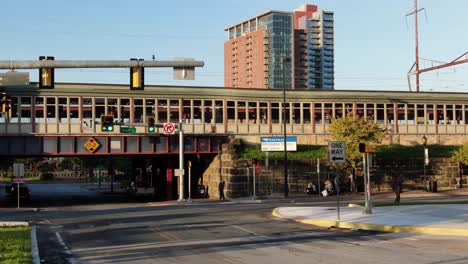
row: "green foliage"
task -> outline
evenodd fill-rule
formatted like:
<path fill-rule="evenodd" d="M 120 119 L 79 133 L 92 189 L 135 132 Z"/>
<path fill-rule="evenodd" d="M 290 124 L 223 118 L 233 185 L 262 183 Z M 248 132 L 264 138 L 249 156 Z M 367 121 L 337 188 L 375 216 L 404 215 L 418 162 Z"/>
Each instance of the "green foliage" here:
<path fill-rule="evenodd" d="M 54 165 L 50 164 L 47 162 L 42 162 L 40 163 L 39 163 L 37 168 L 42 174 L 50 172 L 55 171 L 55 168 L 56 169 Z"/>
<path fill-rule="evenodd" d="M 359 151 L 359 143 L 374 144 L 380 143 L 384 136 L 386 130 L 381 128 L 379 125 L 374 123 L 371 119 L 367 120 L 362 117 L 356 116 L 349 112 L 348 114 L 340 118 L 334 118 L 329 128 L 329 132 L 334 140 L 339 141 L 344 141 L 346 144 L 346 153 L 347 159 L 346 166 L 354 168 L 357 168 L 362 160 L 362 155 Z"/>
<path fill-rule="evenodd" d="M 45 172 L 47 173 L 42 173 L 40 177 L 41 182 L 42 180 L 46 181 L 49 180 L 53 180 L 54 178 L 54 174 L 49 172 Z"/>
<path fill-rule="evenodd" d="M 422 145 L 412 146 L 406 146 L 393 144 L 391 145 L 380 146 L 375 150 L 376 156 L 380 159 L 389 160 L 415 158 L 424 158 L 424 148 Z M 444 158 L 451 157 L 458 148 L 455 146 L 429 145 L 428 148 L 430 158 Z"/>
<path fill-rule="evenodd" d="M 456 151 L 454 151 L 454 152 L 451 158 L 452 158 L 453 161 L 460 163 L 464 165 L 468 165 L 468 143 L 466 143 L 463 145 L 458 147 Z"/>
<path fill-rule="evenodd" d="M 31 253 L 30 228 L 28 227 L 0 227 L 0 257 L 1 263 L 31 263 L 32 261 L 30 251 Z"/>
<path fill-rule="evenodd" d="M 288 152 L 288 159 L 303 159 L 322 158 L 326 157 L 327 150 L 325 146 L 300 145 L 297 145 L 297 152 Z M 265 152 L 261 151 L 261 144 L 256 144 L 254 145 L 245 145 L 240 154 L 242 159 L 251 159 L 255 158 L 260 159 L 265 159 Z M 284 152 L 269 152 L 269 159 L 275 159 L 279 160 L 284 158 Z"/>

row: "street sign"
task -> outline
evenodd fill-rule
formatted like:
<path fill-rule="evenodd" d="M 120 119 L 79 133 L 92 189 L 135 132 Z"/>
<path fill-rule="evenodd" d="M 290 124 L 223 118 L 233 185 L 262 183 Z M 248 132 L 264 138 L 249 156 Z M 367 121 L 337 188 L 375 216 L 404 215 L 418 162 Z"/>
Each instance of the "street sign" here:
<path fill-rule="evenodd" d="M 163 130 L 164 134 L 175 134 L 175 124 L 173 123 L 164 123 Z"/>
<path fill-rule="evenodd" d="M 86 150 L 91 153 L 95 153 L 97 150 L 101 145 L 97 140 L 91 137 L 91 138 L 86 141 L 83 145 Z"/>
<path fill-rule="evenodd" d="M 136 128 L 134 127 L 121 127 L 120 129 L 120 133 L 135 134 L 136 132 Z"/>
<path fill-rule="evenodd" d="M 13 166 L 13 175 L 14 177 L 18 177 L 20 178 L 24 177 L 24 163 L 14 163 Z"/>
<path fill-rule="evenodd" d="M 261 150 L 264 151 L 284 151 L 284 137 L 261 137 Z M 297 137 L 295 136 L 288 136 L 286 139 L 287 144 L 286 145 L 287 151 L 297 151 Z"/>
<path fill-rule="evenodd" d="M 329 162 L 334 163 L 342 163 L 346 161 L 346 157 L 345 148 L 346 144 L 342 141 L 329 141 L 328 144 L 329 158 Z"/>

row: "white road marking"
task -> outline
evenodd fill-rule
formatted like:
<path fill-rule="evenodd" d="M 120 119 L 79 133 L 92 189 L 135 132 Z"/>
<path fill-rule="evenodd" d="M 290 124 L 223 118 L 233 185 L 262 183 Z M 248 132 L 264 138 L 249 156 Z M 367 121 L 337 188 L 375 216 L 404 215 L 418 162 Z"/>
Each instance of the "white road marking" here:
<path fill-rule="evenodd" d="M 70 264 L 75 264 L 80 263 L 77 260 L 72 257 L 72 253 L 68 247 L 66 245 L 61 236 L 59 232 L 55 232 L 57 238 L 59 243 L 64 249 L 66 254 L 70 256 L 70 258 L 67 258 Z"/>
<path fill-rule="evenodd" d="M 258 236 L 258 234 L 252 231 L 242 227 L 235 225 L 228 225 L 232 227 L 243 231 L 254 235 L 257 236 Z"/>

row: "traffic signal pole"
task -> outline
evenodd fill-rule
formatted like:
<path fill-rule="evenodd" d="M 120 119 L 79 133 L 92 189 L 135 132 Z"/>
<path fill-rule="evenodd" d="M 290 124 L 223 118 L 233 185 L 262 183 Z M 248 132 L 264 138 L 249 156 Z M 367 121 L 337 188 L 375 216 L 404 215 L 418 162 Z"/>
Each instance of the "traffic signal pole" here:
<path fill-rule="evenodd" d="M 183 137 L 184 139 L 182 123 L 183 122 L 179 122 L 179 170 L 180 176 L 179 174 L 180 179 L 179 184 L 179 202 L 185 201 L 184 196 L 184 144 Z"/>

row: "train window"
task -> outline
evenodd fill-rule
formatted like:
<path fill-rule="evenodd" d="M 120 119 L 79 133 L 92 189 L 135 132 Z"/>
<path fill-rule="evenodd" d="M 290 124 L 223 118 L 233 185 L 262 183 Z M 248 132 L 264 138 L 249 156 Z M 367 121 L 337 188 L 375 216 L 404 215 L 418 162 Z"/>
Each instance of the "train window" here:
<path fill-rule="evenodd" d="M 468 105 L 464 105 L 463 108 L 464 106 L 464 124 L 468 124 Z"/>
<path fill-rule="evenodd" d="M 156 106 L 155 99 L 145 99 L 145 115 L 146 117 L 151 116 L 155 116 L 155 119 L 158 120 L 158 113 L 155 108 Z M 145 123 L 147 121 L 142 117 L 141 123 Z"/>
<path fill-rule="evenodd" d="M 385 124 L 385 105 L 383 104 L 377 104 L 377 108 L 376 119 L 377 117 L 376 123 L 381 124 Z"/>
<path fill-rule="evenodd" d="M 191 113 L 192 105 L 191 107 L 192 101 L 193 100 L 183 100 L 183 115 L 182 119 L 183 119 L 185 123 L 192 123 L 192 118 Z"/>
<path fill-rule="evenodd" d="M 157 114 L 158 122 L 160 123 L 164 123 L 168 122 L 167 107 L 167 100 L 165 99 L 158 99 L 157 103 L 158 105 Z"/>
<path fill-rule="evenodd" d="M 405 104 L 398 104 L 397 107 L 397 116 L 398 124 L 406 124 L 405 113 Z"/>
<path fill-rule="evenodd" d="M 38 123 L 44 123 L 44 117 L 45 109 L 43 104 L 44 102 L 43 98 L 42 97 L 38 98 L 40 97 L 36 98 L 35 113 L 35 122 Z M 40 104 L 37 103 L 40 102 Z"/>
<path fill-rule="evenodd" d="M 31 121 L 31 116 L 32 112 L 31 105 L 31 97 L 21 97 L 20 103 L 21 102 L 20 108 L 21 114 L 21 123 L 30 123 Z"/>
<path fill-rule="evenodd" d="M 79 98 L 77 97 L 72 97 L 68 99 L 70 100 L 69 108 L 70 106 L 70 123 L 79 123 Z"/>
<path fill-rule="evenodd" d="M 434 106 L 435 105 L 430 104 L 426 105 L 426 124 L 433 124 L 435 123 L 434 114 Z"/>
<path fill-rule="evenodd" d="M 408 104 L 407 107 L 407 124 L 414 125 L 415 123 L 415 105 L 413 104 Z"/>
<path fill-rule="evenodd" d="M 330 124 L 333 116 L 332 109 L 333 111 L 333 105 L 328 103 L 326 104 L 324 104 L 324 119 L 326 124 Z"/>
<path fill-rule="evenodd" d="M 444 105 L 437 105 L 437 114 L 438 124 L 445 124 L 445 111 L 444 113 L 445 108 Z"/>
<path fill-rule="evenodd" d="M 344 104 L 344 115 L 347 115 L 351 113 L 354 114 L 354 108 L 352 103 L 348 103 Z"/>
<path fill-rule="evenodd" d="M 248 117 L 249 123 L 257 123 L 257 102 L 248 102 Z"/>
<path fill-rule="evenodd" d="M 59 97 L 58 100 L 59 103 L 58 108 L 59 109 L 58 114 L 59 122 L 63 123 L 67 123 L 68 121 L 68 114 L 67 116 L 69 106 L 68 103 L 68 98 L 64 97 Z"/>
<path fill-rule="evenodd" d="M 271 119 L 272 124 L 279 124 L 280 118 L 279 103 L 271 103 Z"/>
<path fill-rule="evenodd" d="M 310 110 L 311 104 L 309 103 L 303 103 L 303 123 L 306 124 L 310 124 L 311 122 L 311 108 Z"/>
<path fill-rule="evenodd" d="M 268 103 L 260 103 L 260 122 L 263 124 L 267 124 L 268 122 Z"/>
<path fill-rule="evenodd" d="M 128 124 L 129 122 L 130 124 L 130 99 L 128 98 L 120 98 L 120 105 L 119 103 L 120 109 L 120 121 Z"/>
<path fill-rule="evenodd" d="M 193 115 L 193 122 L 197 124 L 200 124 L 202 120 L 201 121 L 202 115 L 201 100 L 194 100 L 193 102 L 194 104 Z"/>
<path fill-rule="evenodd" d="M 426 117 L 424 109 L 424 105 L 420 104 L 417 104 L 416 107 L 416 115 L 417 113 L 416 120 L 417 120 L 416 123 L 419 124 L 425 124 L 425 119 Z"/>
<path fill-rule="evenodd" d="M 83 98 L 82 107 L 83 119 L 91 119 L 92 117 L 92 98 Z M 87 123 L 89 123 L 89 120 L 86 120 Z"/>
<path fill-rule="evenodd" d="M 454 124 L 454 114 L 453 105 L 446 105 L 446 124 Z"/>
<path fill-rule="evenodd" d="M 224 119 L 223 121 L 224 116 L 223 101 L 215 101 L 215 123 L 224 123 Z"/>
<path fill-rule="evenodd" d="M 341 103 L 335 103 L 334 113 L 333 117 L 336 118 L 341 118 L 344 114 L 343 104 Z"/>
<path fill-rule="evenodd" d="M 282 113 L 281 112 L 282 117 L 284 117 L 284 120 L 282 120 L 282 123 L 286 122 L 286 124 L 290 124 L 291 122 L 291 103 L 287 103 L 284 105 L 285 104 L 281 104 L 284 109 L 281 109 Z M 284 112 L 284 115 L 283 114 Z"/>
<path fill-rule="evenodd" d="M 181 119 L 180 112 L 179 104 L 179 100 L 170 100 L 170 114 L 169 118 L 170 122 L 177 123 L 179 123 Z"/>
<path fill-rule="evenodd" d="M 107 113 L 108 115 L 112 115 L 114 116 L 114 120 L 119 121 L 118 118 L 118 103 L 117 98 L 107 98 Z"/>
<path fill-rule="evenodd" d="M 294 103 L 292 104 L 293 108 L 293 123 L 297 124 L 301 124 L 301 104 L 299 103 Z"/>
<path fill-rule="evenodd" d="M 387 123 L 390 124 L 394 124 L 394 105 L 392 104 L 387 104 Z"/>
<path fill-rule="evenodd" d="M 212 123 L 212 101 L 210 100 L 204 100 L 204 123 Z"/>
<path fill-rule="evenodd" d="M 137 98 L 139 99 L 134 99 L 134 118 L 133 122 L 136 123 L 145 123 L 144 119 L 143 110 L 144 108 L 143 99 Z"/>
<path fill-rule="evenodd" d="M 105 99 L 103 98 L 95 98 L 95 104 L 94 108 L 95 116 L 95 121 L 100 122 L 101 115 L 105 115 Z"/>
<path fill-rule="evenodd" d="M 366 106 L 365 115 L 368 120 L 372 120 L 373 118 L 375 121 L 375 104 L 366 104 Z"/>
<path fill-rule="evenodd" d="M 455 115 L 454 119 L 457 125 L 458 124 L 463 124 L 463 116 L 462 105 L 455 105 Z"/>
<path fill-rule="evenodd" d="M 323 122 L 323 114 L 322 103 L 315 103 L 314 106 L 314 120 L 315 124 L 322 124 Z"/>
<path fill-rule="evenodd" d="M 245 123 L 246 121 L 246 102 L 244 102 L 238 101 L 237 114 L 237 118 L 239 123 Z"/>
<path fill-rule="evenodd" d="M 47 104 L 46 105 L 46 110 L 47 122 L 50 123 L 55 123 L 57 122 L 56 113 L 56 108 L 55 101 L 56 103 L 55 97 L 48 97 L 46 100 Z"/>
<path fill-rule="evenodd" d="M 233 101 L 227 101 L 227 123 L 235 123 L 235 106 L 234 108 L 235 102 Z"/>
<path fill-rule="evenodd" d="M 42 97 L 36 97 L 35 100 L 36 100 L 35 104 L 38 105 L 43 105 L 44 103 L 44 98 Z"/>
<path fill-rule="evenodd" d="M 360 117 L 364 117 L 364 104 L 357 104 L 356 107 L 356 115 Z"/>

